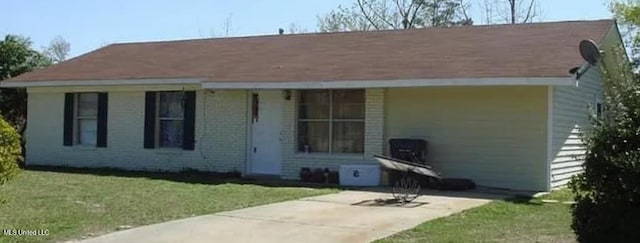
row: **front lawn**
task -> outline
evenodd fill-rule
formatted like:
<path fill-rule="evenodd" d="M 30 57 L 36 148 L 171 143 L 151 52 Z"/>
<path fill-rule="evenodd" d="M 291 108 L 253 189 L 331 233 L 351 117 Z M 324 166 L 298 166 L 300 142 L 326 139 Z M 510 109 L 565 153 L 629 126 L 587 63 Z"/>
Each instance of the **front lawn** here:
<path fill-rule="evenodd" d="M 183 178 L 177 175 L 128 172 L 88 174 L 78 173 L 31 171 L 21 171 L 17 178 L 9 182 L 2 190 L 7 202 L 0 205 L 0 242 L 35 242 L 56 241 L 95 236 L 130 226 L 139 226 L 188 217 L 295 199 L 304 197 L 337 192 L 332 189 L 317 189 L 245 184 L 241 181 L 217 180 L 199 180 L 192 178 Z M 2 229 L 29 230 L 48 230 L 49 236 L 4 236 Z"/>
<path fill-rule="evenodd" d="M 571 215 L 570 206 L 562 203 L 542 203 L 543 198 L 561 201 L 571 201 L 572 197 L 569 191 L 565 189 L 536 199 L 524 198 L 517 198 L 500 201 L 495 201 L 483 206 L 475 208 L 447 217 L 438 219 L 421 224 L 415 228 L 389 237 L 378 242 L 575 242 L 575 237 L 570 227 L 571 221 Z"/>

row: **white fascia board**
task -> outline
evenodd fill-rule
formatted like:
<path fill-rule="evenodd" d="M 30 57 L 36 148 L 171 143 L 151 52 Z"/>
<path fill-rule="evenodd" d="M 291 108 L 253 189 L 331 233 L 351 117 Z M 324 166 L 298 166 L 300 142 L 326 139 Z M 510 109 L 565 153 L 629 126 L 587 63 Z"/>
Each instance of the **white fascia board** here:
<path fill-rule="evenodd" d="M 553 162 L 554 158 L 553 149 L 553 141 L 554 133 L 553 135 L 554 125 L 554 119 L 553 115 L 554 111 L 554 90 L 553 86 L 549 86 L 547 94 L 547 138 L 546 145 L 547 153 L 546 157 L 547 161 L 546 166 L 546 179 L 547 191 L 551 191 L 552 187 L 552 171 L 551 166 Z"/>
<path fill-rule="evenodd" d="M 422 87 L 445 86 L 499 86 L 503 85 L 548 86 L 568 86 L 575 85 L 575 81 L 569 76 L 565 77 L 545 77 L 501 78 L 477 78 L 455 79 L 412 79 L 402 80 L 340 81 L 320 81 L 284 82 L 220 82 L 208 81 L 202 83 L 202 88 L 207 89 L 338 89 L 361 88 L 382 88 L 405 87 Z"/>
<path fill-rule="evenodd" d="M 127 85 L 160 85 L 183 84 L 201 84 L 202 88 L 209 89 L 338 89 L 361 88 L 382 88 L 405 87 L 423 87 L 446 86 L 498 86 L 502 85 L 549 86 L 568 86 L 575 85 L 575 80 L 571 77 L 538 77 L 504 78 L 495 78 L 429 79 L 378 80 L 331 81 L 310 81 L 288 82 L 273 81 L 247 82 L 222 82 L 208 81 L 204 78 L 158 79 L 134 79 L 112 80 L 92 80 L 80 81 L 76 80 L 58 81 L 6 81 L 0 82 L 0 87 L 7 88 L 38 87 L 75 86 L 94 86 Z"/>
<path fill-rule="evenodd" d="M 174 79 L 132 79 L 110 80 L 73 80 L 51 81 L 4 81 L 0 82 L 0 87 L 7 88 L 39 87 L 73 86 L 100 86 L 123 85 L 162 85 L 199 84 L 206 80 L 206 78 L 176 78 Z"/>

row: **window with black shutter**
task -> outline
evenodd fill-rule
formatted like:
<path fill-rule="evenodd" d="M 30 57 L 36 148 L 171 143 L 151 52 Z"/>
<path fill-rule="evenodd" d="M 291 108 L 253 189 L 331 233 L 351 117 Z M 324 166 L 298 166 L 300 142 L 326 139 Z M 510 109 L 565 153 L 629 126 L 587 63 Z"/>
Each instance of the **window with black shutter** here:
<path fill-rule="evenodd" d="M 145 127 L 145 148 L 181 148 L 185 150 L 193 150 L 195 146 L 195 91 L 164 91 L 162 92 L 147 92 L 146 96 Z"/>
<path fill-rule="evenodd" d="M 84 93 L 65 93 L 65 103 L 63 137 L 63 143 L 65 146 L 80 145 L 106 147 L 107 143 L 107 127 L 108 93 L 82 92 Z"/>

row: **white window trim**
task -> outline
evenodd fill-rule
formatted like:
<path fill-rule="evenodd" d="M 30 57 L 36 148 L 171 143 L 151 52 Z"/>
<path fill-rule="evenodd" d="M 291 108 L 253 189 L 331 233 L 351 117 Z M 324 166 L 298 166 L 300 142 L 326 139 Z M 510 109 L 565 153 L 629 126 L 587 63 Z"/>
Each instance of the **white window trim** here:
<path fill-rule="evenodd" d="M 156 97 L 155 104 L 155 135 L 155 139 L 154 143 L 156 148 L 170 150 L 175 150 L 179 149 L 181 150 L 183 145 L 177 146 L 175 147 L 161 146 L 160 140 L 161 138 L 161 121 L 182 121 L 184 127 L 184 106 L 182 107 L 183 111 L 183 115 L 181 118 L 175 117 L 160 117 L 160 101 L 161 93 L 165 93 L 182 92 L 180 91 L 158 91 Z"/>
<path fill-rule="evenodd" d="M 299 135 L 299 131 L 300 130 L 296 129 L 296 153 L 301 154 L 311 154 L 325 156 L 329 155 L 330 156 L 338 155 L 343 156 L 358 156 L 364 154 L 364 143 L 366 142 L 363 138 L 363 151 L 361 152 L 347 153 L 343 152 L 335 153 L 333 151 L 333 122 L 362 122 L 365 129 L 366 129 L 365 121 L 365 117 L 361 119 L 333 119 L 333 95 L 334 89 L 329 89 L 329 118 L 325 119 L 319 119 L 315 118 L 309 119 L 302 119 L 298 118 L 299 113 L 300 112 L 296 112 L 296 128 L 300 122 L 329 122 L 328 141 L 328 151 L 318 152 L 310 152 L 300 151 L 298 143 Z M 298 111 L 300 103 L 300 97 L 298 97 L 296 106 L 296 110 Z M 367 91 L 363 90 L 365 98 L 365 105 L 366 103 L 366 92 Z M 298 92 L 298 96 L 302 95 L 302 92 Z"/>
<path fill-rule="evenodd" d="M 97 100 L 99 94 L 95 92 L 78 92 L 74 94 L 74 144 L 80 146 L 96 146 L 97 142 L 97 131 L 98 109 L 98 105 L 96 102 L 96 116 L 79 116 L 80 110 L 79 103 L 81 94 L 95 94 Z M 96 141 L 92 144 L 87 144 L 81 143 L 81 139 L 80 122 L 82 120 L 96 120 Z"/>

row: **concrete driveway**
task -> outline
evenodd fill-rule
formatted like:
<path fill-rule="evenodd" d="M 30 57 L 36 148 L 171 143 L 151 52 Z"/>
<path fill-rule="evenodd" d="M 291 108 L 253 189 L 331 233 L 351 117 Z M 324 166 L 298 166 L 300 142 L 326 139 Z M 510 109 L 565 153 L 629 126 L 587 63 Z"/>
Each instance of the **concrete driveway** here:
<path fill-rule="evenodd" d="M 108 234 L 83 241 L 88 243 L 121 242 L 208 242 L 302 242 L 306 243 L 321 242 L 343 242 L 348 243 L 373 241 L 413 227 L 425 221 L 445 216 L 487 203 L 502 196 L 462 192 L 450 192 L 428 191 L 411 203 L 402 205 L 385 201 L 393 197 L 388 193 L 367 191 L 345 191 L 338 193 L 224 212 L 145 226 Z"/>

